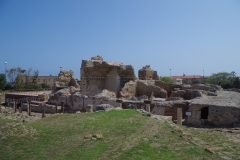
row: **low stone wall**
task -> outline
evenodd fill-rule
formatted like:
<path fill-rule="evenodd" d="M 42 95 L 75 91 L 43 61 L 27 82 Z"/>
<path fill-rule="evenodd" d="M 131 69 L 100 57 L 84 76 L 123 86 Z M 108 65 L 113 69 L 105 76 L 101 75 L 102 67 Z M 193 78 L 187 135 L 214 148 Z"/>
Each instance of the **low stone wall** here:
<path fill-rule="evenodd" d="M 49 113 L 53 114 L 56 113 L 56 106 L 50 105 L 44 104 L 46 105 L 37 105 L 31 104 L 31 112 L 36 112 L 41 113 L 44 108 L 45 112 L 45 113 Z M 28 103 L 23 103 L 22 105 L 22 109 L 23 111 L 27 111 L 28 109 Z"/>
<path fill-rule="evenodd" d="M 60 96 L 57 98 L 50 98 L 48 102 L 51 104 L 54 104 L 61 105 L 61 101 L 65 102 L 64 103 L 64 106 L 67 106 L 67 109 L 68 107 L 70 111 L 78 111 L 85 112 L 85 110 L 88 104 L 94 105 L 93 106 L 93 110 L 95 110 L 97 105 L 104 104 L 109 104 L 113 106 L 114 107 L 119 107 L 120 104 L 113 99 L 100 98 L 96 97 L 87 97 L 79 93 L 78 95 L 77 93 L 69 96 Z"/>

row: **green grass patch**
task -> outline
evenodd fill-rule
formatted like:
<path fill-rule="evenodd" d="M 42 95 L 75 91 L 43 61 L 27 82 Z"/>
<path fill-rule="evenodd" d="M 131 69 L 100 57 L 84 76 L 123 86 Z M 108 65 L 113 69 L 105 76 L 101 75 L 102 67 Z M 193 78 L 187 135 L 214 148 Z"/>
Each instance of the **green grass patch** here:
<path fill-rule="evenodd" d="M 22 133 L 20 134 L 12 134 L 12 132 L 6 132 L 7 136 L 1 137 L 0 146 L 0 159 L 84 159 L 168 159 L 220 159 L 217 155 L 208 153 L 202 148 L 196 145 L 190 143 L 180 136 L 179 132 L 172 132 L 171 122 L 161 121 L 144 116 L 134 110 L 125 110 L 121 111 L 115 111 L 92 113 L 54 115 L 46 118 L 22 124 L 20 121 L 18 125 L 15 121 L 0 119 L 0 126 L 8 127 L 16 133 Z M 88 133 L 93 134 L 97 133 L 102 134 L 104 138 L 100 140 L 87 140 L 83 138 Z"/>

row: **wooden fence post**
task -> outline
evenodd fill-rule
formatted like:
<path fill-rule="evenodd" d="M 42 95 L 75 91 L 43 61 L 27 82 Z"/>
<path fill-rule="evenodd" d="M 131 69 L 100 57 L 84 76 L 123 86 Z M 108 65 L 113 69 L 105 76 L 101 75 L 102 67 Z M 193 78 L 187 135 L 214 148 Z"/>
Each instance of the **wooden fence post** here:
<path fill-rule="evenodd" d="M 64 112 L 64 102 L 62 100 L 61 104 L 61 108 L 63 114 Z"/>
<path fill-rule="evenodd" d="M 29 101 L 28 110 L 28 115 L 31 116 L 31 101 Z"/>
<path fill-rule="evenodd" d="M 42 109 L 42 118 L 46 117 L 45 116 L 45 109 Z"/>
<path fill-rule="evenodd" d="M 20 100 L 19 114 L 20 113 L 22 113 L 22 100 Z"/>

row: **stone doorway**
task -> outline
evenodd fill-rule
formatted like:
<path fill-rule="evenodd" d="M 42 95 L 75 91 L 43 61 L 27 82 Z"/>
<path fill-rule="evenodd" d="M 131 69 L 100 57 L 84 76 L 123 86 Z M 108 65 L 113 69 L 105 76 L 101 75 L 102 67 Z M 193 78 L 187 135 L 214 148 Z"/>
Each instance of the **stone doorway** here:
<path fill-rule="evenodd" d="M 207 121 L 208 117 L 209 111 L 208 107 L 205 107 L 201 109 L 201 119 L 206 119 Z"/>

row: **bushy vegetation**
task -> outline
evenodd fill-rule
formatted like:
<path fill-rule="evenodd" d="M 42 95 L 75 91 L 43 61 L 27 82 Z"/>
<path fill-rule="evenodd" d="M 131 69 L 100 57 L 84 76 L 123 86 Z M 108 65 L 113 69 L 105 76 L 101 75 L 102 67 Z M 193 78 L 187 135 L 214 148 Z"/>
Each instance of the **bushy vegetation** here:
<path fill-rule="evenodd" d="M 226 72 L 224 72 L 214 73 L 206 79 L 205 83 L 210 84 L 220 85 L 221 87 L 225 89 L 234 88 L 240 88 L 240 82 L 239 77 L 236 77 L 236 73 L 234 71 L 230 73 Z"/>
<path fill-rule="evenodd" d="M 16 68 L 11 68 L 7 70 L 6 71 L 8 79 L 9 80 L 7 84 L 6 75 L 4 74 L 0 74 L 0 90 L 38 90 L 51 88 L 50 85 L 46 84 L 47 83 L 37 84 L 38 76 L 39 73 L 38 70 L 33 71 L 31 67 L 27 70 L 18 67 Z M 25 81 L 22 80 L 25 79 Z M 30 78 L 31 75 L 31 80 Z"/>
<path fill-rule="evenodd" d="M 0 74 L 0 90 L 4 90 L 6 86 L 6 78 L 5 74 Z"/>
<path fill-rule="evenodd" d="M 172 79 L 169 77 L 161 77 L 160 80 L 166 83 L 173 83 Z"/>

